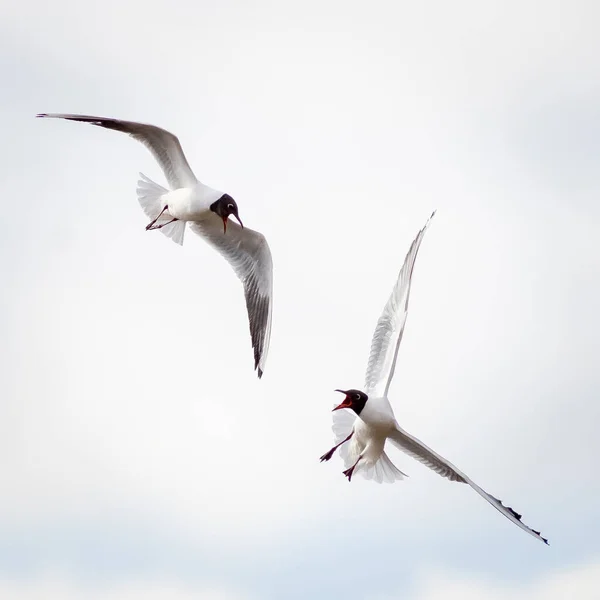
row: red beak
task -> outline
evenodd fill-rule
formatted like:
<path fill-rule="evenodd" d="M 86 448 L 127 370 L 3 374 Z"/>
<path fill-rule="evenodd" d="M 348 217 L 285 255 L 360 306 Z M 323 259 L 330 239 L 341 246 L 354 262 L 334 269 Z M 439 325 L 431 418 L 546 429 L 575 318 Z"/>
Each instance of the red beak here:
<path fill-rule="evenodd" d="M 351 408 L 352 404 L 348 396 L 345 391 L 337 389 L 334 391 L 346 394 L 346 397 L 342 403 L 335 407 L 331 412 L 345 408 Z"/>
<path fill-rule="evenodd" d="M 352 404 L 346 400 L 344 400 L 341 404 L 332 409 L 332 412 L 338 410 L 346 408 L 351 408 L 352 406 Z"/>
<path fill-rule="evenodd" d="M 224 234 L 226 233 L 228 217 L 222 217 L 224 228 Z M 242 229 L 244 228 L 243 224 L 241 220 L 238 216 L 233 213 L 230 214 L 235 217 L 239 223 Z"/>

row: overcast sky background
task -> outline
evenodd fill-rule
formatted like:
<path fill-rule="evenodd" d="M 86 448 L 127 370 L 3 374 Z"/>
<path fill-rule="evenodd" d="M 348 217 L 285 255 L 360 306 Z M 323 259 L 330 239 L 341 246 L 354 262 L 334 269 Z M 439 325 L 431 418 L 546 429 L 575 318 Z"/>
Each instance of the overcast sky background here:
<path fill-rule="evenodd" d="M 0 411 L 0 597 L 18 600 L 252 600 L 264 599 L 469 600 L 595 598 L 600 585 L 599 391 L 600 219 L 600 6 L 594 1 L 415 2 L 302 1 L 139 2 L 11 2 L 0 5 L 2 142 L 0 179 L 5 223 L 1 240 L 0 375 L 4 388 Z M 124 135 L 77 123 L 35 120 L 37 112 L 80 112 L 153 123 L 177 133 L 196 176 L 237 199 L 244 224 L 265 233 L 274 256 L 275 298 L 271 351 L 262 381 L 254 376 L 242 287 L 222 258 L 189 231 L 183 248 L 150 231 L 134 194 L 138 170 L 164 184 L 164 178 L 148 151 Z M 450 483 L 392 449 L 392 458 L 411 478 L 388 486 L 343 478 L 340 458 L 321 465 L 317 459 L 332 443 L 330 410 L 338 387 L 361 387 L 374 327 L 412 239 L 434 208 L 438 210 L 417 259 L 408 321 L 391 396 L 399 423 L 510 505 L 551 541 L 547 548 L 507 521 L 466 486 Z"/>

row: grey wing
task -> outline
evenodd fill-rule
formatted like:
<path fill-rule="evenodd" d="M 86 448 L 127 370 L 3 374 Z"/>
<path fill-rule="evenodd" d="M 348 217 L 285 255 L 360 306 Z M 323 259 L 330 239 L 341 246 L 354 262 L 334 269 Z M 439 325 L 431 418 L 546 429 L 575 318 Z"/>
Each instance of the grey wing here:
<path fill-rule="evenodd" d="M 271 331 L 273 295 L 272 257 L 267 241 L 262 234 L 248 228 L 242 228 L 232 221 L 228 221 L 226 234 L 223 232 L 222 221 L 215 215 L 211 215 L 204 219 L 190 223 L 191 228 L 225 257 L 243 284 L 255 362 L 254 368 L 258 370 L 258 378 L 262 377 L 268 353 Z"/>
<path fill-rule="evenodd" d="M 485 491 L 476 484 L 467 476 L 447 460 L 435 452 L 418 439 L 396 425 L 397 429 L 390 436 L 390 441 L 401 450 L 449 480 L 466 483 L 507 518 L 534 537 L 548 544 L 548 540 L 541 536 L 540 532 L 529 527 L 520 520 L 522 516 L 510 507 L 504 505 L 501 501 Z"/>
<path fill-rule="evenodd" d="M 172 189 L 193 186 L 197 180 L 188 163 L 178 139 L 175 135 L 164 129 L 151 125 L 102 117 L 72 114 L 43 113 L 35 116 L 45 118 L 57 118 L 88 123 L 94 125 L 126 133 L 143 144 L 150 150 L 162 169 Z"/>
<path fill-rule="evenodd" d="M 402 338 L 407 316 L 412 276 L 419 248 L 425 233 L 436 211 L 434 211 L 425 225 L 419 232 L 413 242 L 408 252 L 394 288 L 378 321 L 372 340 L 370 354 L 365 379 L 365 392 L 369 395 L 380 397 L 387 396 L 388 391 L 394 374 L 398 351 Z"/>

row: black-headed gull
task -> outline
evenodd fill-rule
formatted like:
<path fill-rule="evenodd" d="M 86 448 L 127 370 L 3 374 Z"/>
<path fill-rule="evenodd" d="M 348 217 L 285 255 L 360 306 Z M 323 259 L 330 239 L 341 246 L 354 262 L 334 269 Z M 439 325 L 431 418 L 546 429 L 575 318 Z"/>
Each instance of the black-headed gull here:
<path fill-rule="evenodd" d="M 164 129 L 151 125 L 102 117 L 70 114 L 38 114 L 37 117 L 58 118 L 82 122 L 126 133 L 146 146 L 160 165 L 169 184 L 170 191 L 140 173 L 137 191 L 139 203 L 146 214 L 152 221 L 147 225 L 146 230 L 158 229 L 178 244 L 183 244 L 186 223 L 190 221 L 192 229 L 225 257 L 243 283 L 256 369 L 260 379 L 264 371 L 270 339 L 272 312 L 272 257 L 267 241 L 261 233 L 244 227 L 239 217 L 237 204 L 230 195 L 209 187 L 197 180 L 188 163 L 177 137 Z M 227 220 L 230 215 L 234 216 L 240 224 Z"/>
<path fill-rule="evenodd" d="M 321 457 L 320 461 L 328 461 L 338 447 L 347 467 L 344 474 L 350 482 L 353 474 L 358 473 L 377 482 L 392 482 L 403 479 L 406 475 L 396 468 L 384 450 L 387 441 L 449 480 L 467 484 L 511 521 L 536 538 L 548 544 L 547 539 L 521 522 L 521 515 L 482 489 L 451 463 L 399 426 L 388 398 L 388 392 L 394 373 L 398 351 L 406 322 L 412 275 L 417 254 L 424 235 L 435 213 L 435 211 L 412 243 L 391 295 L 378 321 L 373 337 L 366 375 L 365 391 L 355 389 L 335 390 L 345 395 L 345 400 L 334 408 L 333 427 L 336 445 Z M 352 413 L 341 409 L 351 409 Z"/>

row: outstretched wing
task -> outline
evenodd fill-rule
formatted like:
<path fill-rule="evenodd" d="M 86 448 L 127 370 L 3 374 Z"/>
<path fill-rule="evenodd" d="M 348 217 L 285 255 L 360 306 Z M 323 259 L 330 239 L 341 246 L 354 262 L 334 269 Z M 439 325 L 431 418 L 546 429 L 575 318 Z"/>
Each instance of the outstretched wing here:
<path fill-rule="evenodd" d="M 161 128 L 151 125 L 102 117 L 72 114 L 43 113 L 35 116 L 43 118 L 57 118 L 88 123 L 98 126 L 126 133 L 143 144 L 150 150 L 162 169 L 172 189 L 193 186 L 197 180 L 188 163 L 178 139 L 175 135 Z"/>
<path fill-rule="evenodd" d="M 392 293 L 379 319 L 372 339 L 371 348 L 365 379 L 365 393 L 370 396 L 377 397 L 387 396 L 394 373 L 399 346 L 402 338 L 407 316 L 412 275 L 419 248 L 425 233 L 436 211 L 434 211 L 425 225 L 420 231 L 412 243 L 405 260 Z"/>
<path fill-rule="evenodd" d="M 400 449 L 442 476 L 454 481 L 466 483 L 507 518 L 529 534 L 548 544 L 548 540 L 541 536 L 540 532 L 529 527 L 520 520 L 522 516 L 510 507 L 503 505 L 501 501 L 485 491 L 447 460 L 435 452 L 418 439 L 396 425 L 396 429 L 390 436 L 390 441 Z"/>
<path fill-rule="evenodd" d="M 264 236 L 260 233 L 248 228 L 243 228 L 234 222 L 228 221 L 226 234 L 224 234 L 222 220 L 213 214 L 204 219 L 191 223 L 191 229 L 204 239 L 226 258 L 243 284 L 249 321 L 252 344 L 254 351 L 255 367 L 258 371 L 258 378 L 262 377 L 268 353 L 271 332 L 272 310 L 272 258 L 268 244 Z"/>

